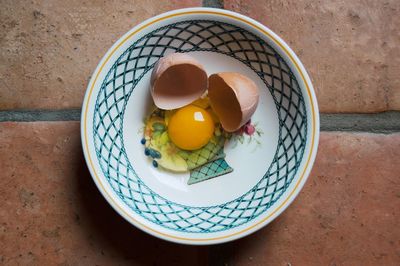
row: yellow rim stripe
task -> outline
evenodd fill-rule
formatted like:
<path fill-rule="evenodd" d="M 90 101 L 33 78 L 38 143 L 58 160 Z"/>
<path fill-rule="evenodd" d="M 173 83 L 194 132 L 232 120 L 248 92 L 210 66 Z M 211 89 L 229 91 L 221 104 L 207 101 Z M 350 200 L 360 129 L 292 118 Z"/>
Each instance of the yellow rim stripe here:
<path fill-rule="evenodd" d="M 182 11 L 184 12 L 168 15 L 154 20 L 142 26 L 124 38 L 111 52 L 107 57 L 99 69 L 92 84 L 86 102 L 84 117 L 84 132 L 86 153 L 90 165 L 96 178 L 104 193 L 108 195 L 108 200 L 113 203 L 113 206 L 126 215 L 132 223 L 144 228 L 154 233 L 169 238 L 190 241 L 211 241 L 223 239 L 239 235 L 261 224 L 267 220 L 283 207 L 284 207 L 291 197 L 295 192 L 303 179 L 313 153 L 315 134 L 315 110 L 309 86 L 302 71 L 297 63 L 289 52 L 277 39 L 262 28 L 242 18 L 227 14 L 214 11 Z M 136 220 L 120 207 L 114 199 L 108 194 L 95 170 L 95 168 L 89 152 L 87 130 L 87 120 L 88 106 L 94 87 L 101 72 L 105 65 L 116 50 L 134 35 L 149 26 L 157 22 L 173 17 L 184 15 L 188 15 L 190 14 L 210 14 L 228 17 L 246 23 L 269 37 L 282 49 L 283 49 L 297 69 L 300 74 L 303 81 L 306 86 L 311 105 L 312 123 L 312 132 L 310 152 L 301 175 L 294 188 L 283 202 L 273 211 L 266 217 L 265 217 L 260 221 L 240 231 L 224 236 L 212 238 L 204 238 L 200 239 L 180 237 L 157 231 L 150 227 Z"/>

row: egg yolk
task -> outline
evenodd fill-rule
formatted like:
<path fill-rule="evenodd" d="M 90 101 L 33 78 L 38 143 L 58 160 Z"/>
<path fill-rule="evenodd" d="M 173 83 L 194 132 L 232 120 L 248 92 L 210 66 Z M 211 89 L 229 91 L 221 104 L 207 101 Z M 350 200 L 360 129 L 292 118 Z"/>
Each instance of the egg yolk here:
<path fill-rule="evenodd" d="M 213 135 L 214 131 L 214 123 L 212 118 L 210 114 L 205 110 L 199 107 L 193 105 L 189 105 L 179 109 L 171 118 L 168 124 L 168 133 L 170 138 L 175 145 L 180 148 L 186 150 L 195 150 L 200 148 L 207 144 Z"/>

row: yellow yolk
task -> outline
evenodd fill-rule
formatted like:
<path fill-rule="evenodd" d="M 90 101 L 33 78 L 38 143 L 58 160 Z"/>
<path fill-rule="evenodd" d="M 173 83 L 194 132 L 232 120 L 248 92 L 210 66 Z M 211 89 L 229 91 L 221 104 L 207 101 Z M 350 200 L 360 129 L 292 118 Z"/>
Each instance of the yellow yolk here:
<path fill-rule="evenodd" d="M 214 124 L 213 120 L 211 116 L 208 112 L 201 108 L 193 105 L 189 105 L 179 109 L 171 118 L 168 124 L 168 133 L 170 138 L 175 145 L 182 149 L 187 150 L 195 150 L 200 148 L 207 144 L 213 135 L 214 131 Z"/>

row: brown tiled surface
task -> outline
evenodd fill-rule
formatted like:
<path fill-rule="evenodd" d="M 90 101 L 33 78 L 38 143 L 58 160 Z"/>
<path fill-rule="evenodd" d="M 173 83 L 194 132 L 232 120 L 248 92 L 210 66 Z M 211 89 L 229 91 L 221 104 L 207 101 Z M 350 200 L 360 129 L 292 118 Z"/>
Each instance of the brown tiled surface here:
<path fill-rule="evenodd" d="M 207 248 L 201 247 L 180 246 L 156 239 L 134 228 L 119 216 L 102 197 L 92 181 L 85 164 L 82 154 L 78 122 L 65 122 L 39 123 L 0 123 L 0 163 L 1 167 L 0 190 L 0 200 L 2 204 L 0 211 L 0 265 L 163 265 L 167 263 L 173 265 L 203 265 L 207 263 Z"/>
<path fill-rule="evenodd" d="M 83 1 L 79 0 L 26 1 L 16 0 L 1 0 L 0 7 L 0 109 L 25 108 L 73 108 L 80 107 L 89 78 L 101 58 L 111 45 L 121 36 L 131 28 L 145 19 L 172 9 L 201 5 L 201 0 L 168 1 L 150 0 L 129 1 L 123 0 L 106 1 L 90 0 Z"/>
<path fill-rule="evenodd" d="M 293 204 L 269 226 L 251 236 L 233 243 L 222 246 L 219 251 L 223 255 L 221 261 L 228 264 L 243 265 L 400 265 L 400 229 L 398 225 L 400 221 L 400 134 L 384 135 L 340 133 L 322 133 L 317 159 L 312 172 L 303 190 Z"/>
<path fill-rule="evenodd" d="M 135 1 L 116 0 L 112 1 L 81 0 L 27 1 L 2 0 L 0 11 L 0 110 L 17 108 L 28 109 L 40 108 L 59 109 L 80 107 L 89 78 L 100 59 L 111 45 L 124 33 L 144 19 L 171 9 L 201 5 L 202 0 L 168 1 L 145 0 Z M 313 80 L 322 112 L 373 112 L 389 110 L 400 110 L 400 33 L 398 29 L 400 23 L 400 1 L 396 0 L 377 1 L 371 0 L 366 1 L 266 0 L 248 1 L 224 0 L 225 8 L 240 12 L 255 18 L 269 27 L 286 40 L 299 56 L 305 65 Z"/>
<path fill-rule="evenodd" d="M 0 128 L 0 265 L 286 265 L 400 265 L 400 133 L 387 135 L 359 133 L 322 133 L 318 156 L 311 176 L 295 202 L 269 226 L 250 236 L 232 243 L 209 247 L 182 246 L 156 239 L 136 229 L 116 214 L 99 193 L 92 180 L 83 159 L 78 122 L 40 122 L 24 123 L 2 122 Z M 60 1 L 21 1 L 1 0 L 0 6 L 0 110 L 25 109 L 56 109 L 79 108 L 89 77 L 103 54 L 120 36 L 142 20 L 171 9 L 201 5 L 202 0 L 168 1 L 141 0 L 137 1 L 116 0 L 112 1 Z M 262 22 L 286 40 L 304 63 L 314 83 L 321 112 L 373 112 L 389 110 L 400 110 L 400 16 L 400 0 L 372 1 L 313 1 L 277 0 L 251 1 L 223 0 L 225 8 L 241 12 Z"/>
<path fill-rule="evenodd" d="M 400 265 L 400 259 L 400 155 L 400 134 L 385 135 L 340 133 L 322 133 L 318 155 L 314 169 L 302 192 L 291 206 L 269 226 L 244 239 L 214 247 L 194 247 L 171 244 L 151 237 L 134 228 L 117 215 L 100 195 L 90 177 L 82 155 L 78 122 L 36 122 L 32 123 L 0 123 L 0 162 L 1 167 L 0 192 L 0 264 L 5 265 L 221 265 Z"/>
<path fill-rule="evenodd" d="M 312 78 L 318 98 L 320 110 L 324 112 L 373 112 L 389 110 L 400 110 L 400 26 L 400 1 L 396 0 L 377 1 L 373 0 L 336 1 L 324 0 L 258 0 L 254 1 L 224 0 L 225 8 L 239 12 L 252 17 L 264 24 L 283 38 L 299 56 Z"/>

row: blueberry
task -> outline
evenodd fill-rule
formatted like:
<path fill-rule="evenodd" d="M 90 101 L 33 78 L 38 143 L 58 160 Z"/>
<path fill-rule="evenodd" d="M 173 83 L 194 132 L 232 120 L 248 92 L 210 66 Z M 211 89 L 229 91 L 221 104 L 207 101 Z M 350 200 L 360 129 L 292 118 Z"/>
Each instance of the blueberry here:
<path fill-rule="evenodd" d="M 158 166 L 158 164 L 156 160 L 153 160 L 152 163 L 155 168 L 159 167 Z"/>
<path fill-rule="evenodd" d="M 146 141 L 146 139 L 144 138 L 141 139 L 141 144 L 144 145 L 145 145 Z"/>
<path fill-rule="evenodd" d="M 150 149 L 146 147 L 144 152 L 146 156 L 150 156 L 151 152 L 151 150 Z"/>

